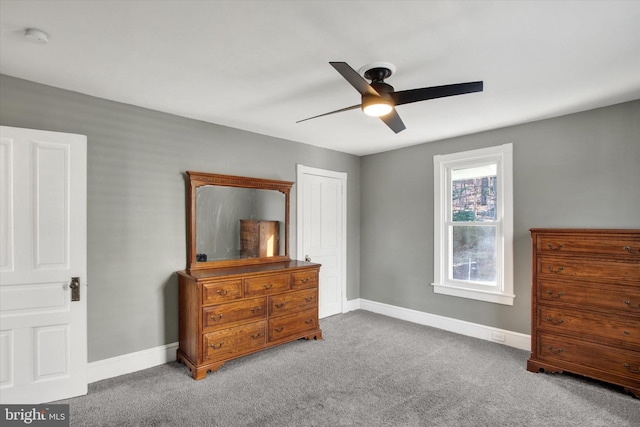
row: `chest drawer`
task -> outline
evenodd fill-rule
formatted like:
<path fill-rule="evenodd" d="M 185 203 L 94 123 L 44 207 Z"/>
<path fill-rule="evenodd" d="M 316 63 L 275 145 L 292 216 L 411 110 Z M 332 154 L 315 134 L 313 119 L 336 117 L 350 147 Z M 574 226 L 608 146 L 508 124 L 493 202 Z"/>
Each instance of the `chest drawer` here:
<path fill-rule="evenodd" d="M 574 283 L 546 280 L 538 280 L 537 297 L 539 302 L 545 302 L 557 304 L 568 304 L 608 310 L 614 315 L 622 313 L 629 314 L 636 314 L 640 315 L 640 287 L 634 286 L 624 286 L 602 285 L 591 283 L 582 283 L 578 282 Z"/>
<path fill-rule="evenodd" d="M 581 254 L 589 256 L 600 255 L 612 256 L 631 259 L 640 259 L 640 238 L 629 236 L 616 236 L 592 237 L 565 235 L 543 235 L 538 236 L 536 245 L 538 253 L 543 254 L 557 253 L 562 254 L 566 253 Z"/>
<path fill-rule="evenodd" d="M 203 330 L 209 330 L 237 322 L 266 317 L 266 299 L 262 297 L 211 306 L 203 308 Z"/>
<path fill-rule="evenodd" d="M 318 272 L 316 269 L 315 271 L 311 271 L 297 272 L 292 274 L 292 278 L 293 282 L 292 285 L 292 289 L 314 288 L 318 287 Z"/>
<path fill-rule="evenodd" d="M 209 333 L 203 335 L 203 353 L 205 360 L 209 361 L 223 359 L 230 357 L 236 354 L 240 354 L 259 349 L 264 346 L 266 342 L 265 335 L 265 321 L 258 321 L 260 322 L 251 323 L 228 328 L 220 331 Z"/>
<path fill-rule="evenodd" d="M 281 274 L 279 275 L 270 275 L 246 279 L 244 280 L 245 290 L 246 297 L 262 295 L 279 292 L 283 292 L 289 290 L 290 288 L 289 274 Z"/>
<path fill-rule="evenodd" d="M 233 280 L 231 281 L 204 283 L 202 286 L 202 300 L 204 305 L 226 302 L 242 298 L 242 280 Z"/>
<path fill-rule="evenodd" d="M 537 261 L 537 276 L 542 279 L 549 278 L 568 280 L 574 280 L 595 281 L 619 283 L 640 284 L 640 262 L 607 261 L 594 259 L 588 259 L 561 257 L 546 257 L 540 256 Z"/>
<path fill-rule="evenodd" d="M 569 309 L 540 306 L 538 310 L 538 329 L 556 333 L 567 333 L 581 335 L 588 337 L 593 341 L 598 341 L 599 339 L 608 340 L 611 344 L 626 347 L 630 346 L 640 348 L 640 318 L 621 316 L 613 316 L 600 314 L 595 312 L 575 311 Z"/>
<path fill-rule="evenodd" d="M 268 341 L 276 341 L 283 338 L 301 333 L 318 328 L 318 316 L 316 308 L 315 309 L 305 311 L 288 315 L 276 317 L 269 319 L 268 330 Z"/>
<path fill-rule="evenodd" d="M 301 291 L 285 293 L 274 296 L 270 296 L 268 300 L 269 315 L 274 316 L 288 314 L 316 307 L 317 303 L 316 289 L 310 289 Z"/>
<path fill-rule="evenodd" d="M 583 342 L 579 340 L 563 337 L 553 336 L 540 333 L 538 337 L 538 358 L 552 362 L 562 361 L 604 371 L 613 374 L 633 379 L 640 387 L 640 352 L 612 348 L 607 346 L 591 343 Z"/>

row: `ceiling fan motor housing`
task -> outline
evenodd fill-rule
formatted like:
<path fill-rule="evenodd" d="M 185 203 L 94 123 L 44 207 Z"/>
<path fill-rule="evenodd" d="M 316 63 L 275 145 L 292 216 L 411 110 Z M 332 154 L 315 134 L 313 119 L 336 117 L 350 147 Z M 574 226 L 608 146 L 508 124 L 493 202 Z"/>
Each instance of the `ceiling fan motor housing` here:
<path fill-rule="evenodd" d="M 376 82 L 380 81 L 381 82 L 392 75 L 392 70 L 388 68 L 384 67 L 375 67 L 365 71 L 364 74 L 365 78 L 373 81 L 371 82 Z"/>
<path fill-rule="evenodd" d="M 393 86 L 390 85 L 381 81 L 372 81 L 371 85 L 377 92 L 381 94 L 381 96 L 387 94 L 391 94 L 395 91 L 394 90 Z"/>
<path fill-rule="evenodd" d="M 370 85 L 380 94 L 382 98 L 388 99 L 393 101 L 393 97 L 390 95 L 394 93 L 394 87 L 384 82 L 384 80 L 392 75 L 392 70 L 388 68 L 384 67 L 374 67 L 364 72 L 364 77 L 372 81 Z"/>

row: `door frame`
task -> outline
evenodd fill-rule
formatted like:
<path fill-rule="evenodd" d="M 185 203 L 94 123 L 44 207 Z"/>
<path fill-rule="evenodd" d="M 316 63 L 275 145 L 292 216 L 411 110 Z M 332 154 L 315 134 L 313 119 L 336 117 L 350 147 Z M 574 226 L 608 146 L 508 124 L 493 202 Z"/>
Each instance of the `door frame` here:
<path fill-rule="evenodd" d="M 339 275 L 341 283 L 341 312 L 346 313 L 348 309 L 346 286 L 347 280 L 347 176 L 347 172 L 339 172 L 297 164 L 296 170 L 297 172 L 296 183 L 298 184 L 296 190 L 296 204 L 297 208 L 296 217 L 296 259 L 304 260 L 303 224 L 305 216 L 303 200 L 304 187 L 302 184 L 304 179 L 304 175 L 313 175 L 330 178 L 339 179 L 341 183 L 342 190 L 341 205 L 342 205 L 340 238 L 341 260 L 340 258 L 341 268 Z"/>

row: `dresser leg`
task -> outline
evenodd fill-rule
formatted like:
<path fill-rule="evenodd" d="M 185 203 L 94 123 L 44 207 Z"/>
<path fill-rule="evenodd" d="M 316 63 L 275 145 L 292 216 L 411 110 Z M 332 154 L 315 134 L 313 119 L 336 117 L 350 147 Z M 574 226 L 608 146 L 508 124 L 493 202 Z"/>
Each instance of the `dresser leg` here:
<path fill-rule="evenodd" d="M 195 380 L 200 380 L 205 378 L 208 371 L 207 369 L 203 369 L 193 368 L 191 369 L 192 377 Z"/>
<path fill-rule="evenodd" d="M 319 340 L 323 339 L 321 330 L 317 330 L 312 334 L 300 338 L 300 340 L 309 340 L 313 339 L 315 340 Z"/>
<path fill-rule="evenodd" d="M 224 362 L 223 362 L 212 365 L 208 365 L 204 367 L 197 368 L 195 367 L 191 368 L 192 378 L 195 380 L 200 380 L 205 378 L 208 372 L 214 372 L 224 365 Z"/>

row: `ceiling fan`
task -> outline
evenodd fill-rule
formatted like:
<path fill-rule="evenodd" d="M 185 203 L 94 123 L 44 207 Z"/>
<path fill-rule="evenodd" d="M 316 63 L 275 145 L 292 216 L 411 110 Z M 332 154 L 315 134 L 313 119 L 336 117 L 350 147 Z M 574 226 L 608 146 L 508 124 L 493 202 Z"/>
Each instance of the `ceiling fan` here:
<path fill-rule="evenodd" d="M 361 108 L 365 114 L 379 118 L 396 133 L 402 132 L 406 127 L 396 111 L 395 106 L 432 99 L 482 91 L 484 86 L 482 81 L 446 85 L 399 91 L 395 91 L 392 86 L 383 81 L 395 72 L 395 66 L 389 63 L 381 62 L 366 65 L 360 69 L 365 79 L 345 62 L 329 62 L 362 96 L 361 104 L 348 107 L 300 120 L 296 123 L 332 114 Z M 371 84 L 367 82 L 365 78 L 371 80 Z"/>

